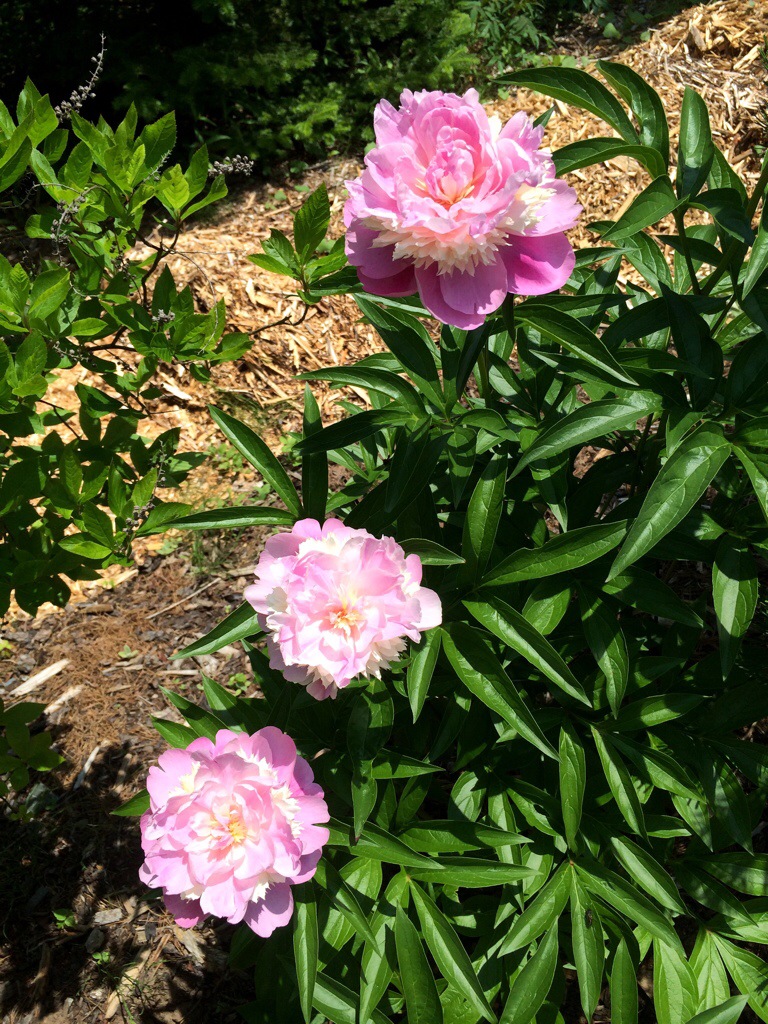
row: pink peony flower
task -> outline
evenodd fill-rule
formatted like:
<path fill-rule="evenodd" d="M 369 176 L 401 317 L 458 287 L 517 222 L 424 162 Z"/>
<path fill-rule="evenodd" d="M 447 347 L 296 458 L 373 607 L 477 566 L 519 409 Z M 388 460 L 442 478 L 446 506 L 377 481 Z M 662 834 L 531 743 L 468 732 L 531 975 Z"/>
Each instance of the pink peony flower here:
<path fill-rule="evenodd" d="M 329 832 L 317 824 L 329 820 L 323 793 L 306 761 L 297 755 L 295 741 L 275 727 L 266 727 L 251 735 L 220 729 L 214 741 L 199 737 L 185 749 L 169 749 L 149 771 L 147 784 L 151 807 L 141 818 L 142 847 L 146 856 L 139 877 L 150 887 L 162 887 L 165 904 L 181 927 L 191 927 L 209 915 L 245 923 L 259 935 L 267 936 L 290 920 L 293 907 L 291 887 L 312 877 Z"/>
<path fill-rule="evenodd" d="M 245 597 L 259 614 L 259 622 L 266 633 L 271 666 L 282 671 L 286 679 L 306 685 L 310 694 L 318 699 L 333 697 L 356 676 L 377 676 L 398 658 L 405 647 L 405 636 L 418 642 L 421 632 L 441 624 L 441 606 L 438 594 L 421 586 L 422 568 L 419 556 L 406 554 L 393 538 L 378 539 L 365 530 L 345 527 L 339 520 L 329 519 L 322 527 L 315 519 L 297 521 L 292 530 L 269 538 L 256 569 L 257 582 L 245 590 Z"/>
<path fill-rule="evenodd" d="M 544 130 L 520 112 L 502 128 L 498 118 L 488 118 L 473 88 L 462 95 L 404 90 L 398 110 L 384 99 L 376 107 L 374 122 L 377 146 L 365 157 L 366 168 L 359 180 L 346 182 L 349 196 L 345 206 L 346 252 L 366 290 L 377 295 L 404 296 L 418 291 L 425 306 L 437 319 L 465 330 L 478 327 L 502 302 L 508 292 L 537 296 L 561 288 L 574 267 L 574 252 L 564 233 L 574 225 L 581 210 L 572 187 L 557 179 L 550 153 L 539 148 Z"/>

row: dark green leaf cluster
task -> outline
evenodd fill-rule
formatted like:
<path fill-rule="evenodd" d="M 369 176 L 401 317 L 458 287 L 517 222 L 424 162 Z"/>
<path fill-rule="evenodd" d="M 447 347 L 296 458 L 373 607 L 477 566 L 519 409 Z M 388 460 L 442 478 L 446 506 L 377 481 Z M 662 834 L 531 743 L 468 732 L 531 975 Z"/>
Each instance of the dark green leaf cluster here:
<path fill-rule="evenodd" d="M 0 796 L 6 815 L 13 820 L 26 820 L 34 811 L 36 794 L 32 792 L 21 804 L 15 795 L 28 788 L 34 772 L 46 772 L 61 764 L 62 758 L 51 746 L 51 737 L 49 733 L 38 730 L 30 731 L 46 705 L 22 700 L 8 709 L 0 700 Z"/>
<path fill-rule="evenodd" d="M 72 110 L 68 129 L 61 127 L 50 101 L 28 81 L 13 112 L 0 103 L 0 215 L 4 227 L 0 257 L 0 616 L 7 610 L 12 592 L 22 609 L 34 613 L 42 602 L 67 603 L 70 580 L 96 578 L 99 568 L 129 559 L 132 536 L 186 510 L 162 504 L 155 490 L 178 485 L 198 457 L 178 454 L 179 430 L 148 436 L 141 428 L 159 395 L 155 377 L 159 363 L 184 363 L 198 380 L 208 380 L 211 366 L 242 354 L 251 344 L 247 335 L 227 333 L 223 302 L 214 302 L 208 312 L 197 312 L 189 286 L 179 289 L 167 264 L 185 220 L 227 195 L 222 176 L 210 180 L 206 147 L 197 150 L 186 169 L 168 162 L 177 137 L 173 114 L 139 129 L 133 107 L 115 130 L 102 120 L 93 125 Z M 61 373 L 81 369 L 71 400 L 62 405 L 62 387 L 49 395 Z M 141 242 L 147 257 L 134 249 Z"/>
<path fill-rule="evenodd" d="M 561 1022 L 610 1003 L 611 1021 L 636 1022 L 639 1007 L 660 1024 L 737 1024 L 747 1001 L 758 1019 L 768 1022 L 768 968 L 756 951 L 768 936 L 768 859 L 760 825 L 768 789 L 768 749 L 744 735 L 766 712 L 764 569 L 768 534 L 768 224 L 751 225 L 768 186 L 768 164 L 751 196 L 715 146 L 701 97 L 685 93 L 675 182 L 669 177 L 669 133 L 661 100 L 630 68 L 600 62 L 605 81 L 571 70 L 525 72 L 512 80 L 598 114 L 618 134 L 575 143 L 554 155 L 561 169 L 587 166 L 618 152 L 640 161 L 654 179 L 617 221 L 595 226 L 604 244 L 581 252 L 564 294 L 518 301 L 510 295 L 499 313 L 468 334 L 444 325 L 436 342 L 416 301 L 354 298 L 387 349 L 358 363 L 303 375 L 366 391 L 370 406 L 325 427 L 307 390 L 300 495 L 261 439 L 229 416 L 213 413 L 226 436 L 272 485 L 286 509 L 195 513 L 174 524 L 184 529 L 225 528 L 246 518 L 281 525 L 306 515 L 340 517 L 350 526 L 393 537 L 425 563 L 425 583 L 441 595 L 444 621 L 381 680 L 357 680 L 333 701 L 317 702 L 268 666 L 255 615 L 247 603 L 181 656 L 244 640 L 263 698 L 246 700 L 206 681 L 207 711 L 171 694 L 188 725 L 157 724 L 175 746 L 225 726 L 250 730 L 273 724 L 293 735 L 324 789 L 334 820 L 317 878 L 299 889 L 294 935 L 262 940 L 237 932 L 232 957 L 238 965 L 256 964 L 256 1000 L 245 1010 L 248 1021 L 451 1024 Z M 344 486 L 327 494 L 329 463 L 346 470 Z M 652 998 L 636 984 L 640 967 L 654 977 Z"/>

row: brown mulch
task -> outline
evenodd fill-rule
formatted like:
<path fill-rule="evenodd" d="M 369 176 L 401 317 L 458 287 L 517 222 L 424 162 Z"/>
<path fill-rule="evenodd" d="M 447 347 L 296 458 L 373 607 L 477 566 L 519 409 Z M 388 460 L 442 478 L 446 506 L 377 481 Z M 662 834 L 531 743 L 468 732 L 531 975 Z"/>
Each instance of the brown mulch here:
<path fill-rule="evenodd" d="M 48 666 L 60 667 L 26 697 L 48 705 L 47 724 L 66 760 L 63 769 L 43 779 L 50 791 L 52 825 L 0 823 L 7 854 L 0 863 L 0 904 L 8 907 L 0 942 L 0 1020 L 9 1024 L 93 1024 L 107 1020 L 141 1024 L 173 1024 L 235 1020 L 234 1007 L 247 1000 L 251 980 L 223 971 L 227 931 L 207 925 L 203 934 L 182 933 L 155 903 L 148 902 L 136 876 L 140 858 L 136 820 L 110 817 L 108 813 L 141 787 L 143 774 L 164 745 L 150 725 L 150 715 L 170 715 L 160 687 L 169 686 L 195 698 L 202 671 L 228 686 L 248 668 L 236 646 L 204 659 L 169 661 L 173 652 L 210 629 L 240 600 L 265 535 L 255 530 L 227 539 L 153 537 L 137 545 L 138 563 L 132 570 L 114 566 L 100 583 L 78 586 L 67 610 L 43 609 L 34 621 L 19 612 L 2 636 L 10 642 L 10 656 L 0 663 L 3 697 Z M 211 400 L 247 418 L 278 451 L 283 436 L 300 425 L 302 385 L 294 380 L 296 373 L 356 360 L 380 347 L 371 329 L 358 324 L 355 303 L 344 296 L 325 300 L 299 323 L 303 309 L 288 280 L 264 272 L 247 260 L 273 227 L 290 233 L 291 215 L 305 197 L 289 182 L 282 200 L 271 185 L 241 190 L 211 219 L 192 224 L 179 240 L 180 254 L 170 262 L 177 281 L 190 284 L 201 307 L 225 298 L 231 327 L 254 335 L 254 348 L 234 365 L 217 368 L 210 386 L 199 385 L 183 368 L 164 370 L 153 431 L 181 426 L 184 448 L 211 455 L 176 496 L 195 505 L 260 501 L 257 476 L 229 463 L 205 407 Z M 665 99 L 674 141 L 684 85 L 694 85 L 708 101 L 715 140 L 749 184 L 758 175 L 756 112 L 767 97 L 758 52 L 768 28 L 768 5 L 760 0 L 722 0 L 688 9 L 651 30 L 650 40 L 613 54 L 647 78 Z M 650 180 L 635 164 L 619 158 L 570 176 L 586 212 L 573 237 L 576 245 L 594 245 L 588 222 L 619 215 Z M 557 102 L 545 139 L 553 149 L 582 138 L 611 134 L 596 118 Z M 333 230 L 340 234 L 345 180 L 359 174 L 361 162 L 349 160 L 308 170 L 301 183 L 312 188 L 325 181 L 332 201 Z M 522 89 L 491 107 L 504 120 L 521 108 L 538 116 L 551 102 Z M 337 417 L 339 392 L 313 385 L 326 421 Z M 58 383 L 56 401 L 64 406 L 79 376 L 73 372 Z M 71 909 L 73 927 L 57 928 L 52 912 Z M 344 390 L 344 397 L 363 404 L 365 395 Z M 291 323 L 269 327 L 289 315 Z"/>

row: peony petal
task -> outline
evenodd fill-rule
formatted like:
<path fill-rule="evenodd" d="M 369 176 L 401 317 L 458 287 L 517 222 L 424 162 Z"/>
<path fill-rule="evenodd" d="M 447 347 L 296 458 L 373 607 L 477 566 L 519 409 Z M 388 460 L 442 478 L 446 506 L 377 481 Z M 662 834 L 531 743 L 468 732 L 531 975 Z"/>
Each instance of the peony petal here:
<path fill-rule="evenodd" d="M 256 934 L 262 937 L 269 937 L 277 927 L 281 927 L 289 923 L 293 912 L 293 898 L 289 884 L 271 884 L 263 899 L 255 903 L 249 903 L 243 920 Z"/>
<path fill-rule="evenodd" d="M 420 295 L 425 306 L 442 322 L 467 330 L 481 326 L 488 314 L 499 307 L 507 294 L 507 272 L 503 262 L 499 262 L 488 266 L 477 267 L 473 275 L 456 271 L 441 275 L 436 264 L 416 269 L 416 277 Z"/>
<path fill-rule="evenodd" d="M 540 295 L 559 290 L 571 276 L 575 263 L 575 255 L 572 247 L 564 233 L 538 237 L 510 236 L 509 243 L 501 252 L 509 275 L 509 291 L 517 294 L 528 295 Z"/>

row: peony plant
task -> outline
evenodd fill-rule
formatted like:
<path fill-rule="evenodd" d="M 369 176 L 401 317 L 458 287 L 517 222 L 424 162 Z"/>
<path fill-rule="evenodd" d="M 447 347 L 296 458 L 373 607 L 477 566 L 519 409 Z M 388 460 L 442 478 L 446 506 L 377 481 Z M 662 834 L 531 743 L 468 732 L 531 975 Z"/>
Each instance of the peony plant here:
<path fill-rule="evenodd" d="M 347 202 L 347 250 L 359 282 L 339 267 L 335 287 L 351 289 L 363 317 L 380 334 L 383 351 L 353 365 L 306 373 L 301 490 L 251 427 L 214 408 L 211 414 L 225 436 L 263 474 L 282 505 L 197 512 L 174 521 L 176 529 L 208 530 L 255 525 L 275 526 L 241 606 L 177 656 L 199 656 L 242 641 L 261 693 L 249 700 L 205 679 L 205 708 L 169 693 L 188 724 L 155 723 L 173 748 L 129 811 L 146 810 L 144 875 L 186 924 L 203 912 L 242 922 L 233 937 L 232 961 L 254 970 L 254 1000 L 241 1011 L 249 1022 L 333 1024 L 573 1024 L 580 1020 L 708 1024 L 768 1021 L 768 856 L 763 825 L 768 763 L 759 720 L 766 718 L 764 572 L 768 533 L 768 165 L 748 190 L 712 140 L 705 102 L 686 90 L 673 181 L 667 120 L 660 98 L 631 68 L 599 61 L 601 78 L 573 69 L 530 69 L 509 79 L 596 114 L 615 132 L 544 154 L 540 127 L 519 116 L 497 131 L 470 94 L 404 93 L 399 109 L 381 103 L 376 114 L 377 144 Z M 573 253 L 564 232 L 577 214 L 577 202 L 559 176 L 621 154 L 641 163 L 649 183 L 615 220 L 590 225 L 596 244 Z M 315 194 L 295 219 L 295 246 L 274 235 L 260 260 L 297 278 L 307 301 L 318 298 L 308 266 L 328 224 L 324 193 Z M 323 426 L 309 383 L 364 389 L 370 406 Z M 288 892 L 267 908 L 273 870 L 297 902 L 291 926 L 264 933 L 287 918 Z M 266 824 L 269 858 L 232 844 Z M 344 468 L 345 484 L 328 493 L 330 462 Z M 265 769 L 279 765 L 277 789 Z"/>

